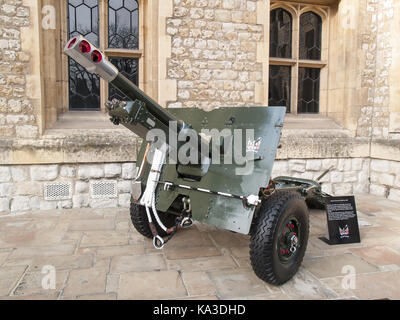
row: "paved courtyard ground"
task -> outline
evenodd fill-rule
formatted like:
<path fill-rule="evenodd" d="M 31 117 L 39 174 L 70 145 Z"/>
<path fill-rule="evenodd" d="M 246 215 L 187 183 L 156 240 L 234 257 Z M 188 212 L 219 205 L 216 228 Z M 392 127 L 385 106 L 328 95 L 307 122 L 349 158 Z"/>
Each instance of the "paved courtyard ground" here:
<path fill-rule="evenodd" d="M 305 259 L 299 273 L 291 281 L 280 287 L 270 286 L 257 278 L 251 268 L 249 258 L 249 237 L 197 223 L 191 228 L 181 232 L 161 251 L 155 250 L 150 240 L 145 239 L 134 230 L 130 222 L 128 209 L 95 209 L 61 210 L 32 212 L 10 216 L 0 216 L 0 299 L 346 299 L 400 299 L 400 204 L 385 199 L 367 195 L 356 197 L 362 244 L 330 246 L 318 239 L 325 234 L 326 217 L 323 211 L 310 211 L 311 235 Z M 48 270 L 43 266 L 54 266 L 56 271 L 55 289 L 44 290 L 42 286 Z M 355 288 L 346 289 L 351 282 L 343 278 L 352 269 L 356 271 Z"/>

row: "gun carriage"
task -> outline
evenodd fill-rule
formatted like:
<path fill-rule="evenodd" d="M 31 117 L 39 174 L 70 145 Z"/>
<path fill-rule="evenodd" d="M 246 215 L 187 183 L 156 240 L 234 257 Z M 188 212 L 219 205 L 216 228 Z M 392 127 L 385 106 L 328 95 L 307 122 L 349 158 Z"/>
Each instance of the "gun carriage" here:
<path fill-rule="evenodd" d="M 134 183 L 130 212 L 133 224 L 139 233 L 152 239 L 155 247 L 160 250 L 180 229 L 190 227 L 194 220 L 239 233 L 251 235 L 250 246 L 250 256 L 253 270 L 262 280 L 277 285 L 287 282 L 298 270 L 305 254 L 309 233 L 308 206 L 323 207 L 321 184 L 317 181 L 287 177 L 270 178 L 286 113 L 286 107 L 223 107 L 208 112 L 198 109 L 164 109 L 119 72 L 107 59 L 105 55 L 81 36 L 69 40 L 64 49 L 65 53 L 91 72 L 95 73 L 115 87 L 127 97 L 126 101 L 107 101 L 106 106 L 113 123 L 124 126 L 144 140 L 138 156 L 139 171 Z"/>

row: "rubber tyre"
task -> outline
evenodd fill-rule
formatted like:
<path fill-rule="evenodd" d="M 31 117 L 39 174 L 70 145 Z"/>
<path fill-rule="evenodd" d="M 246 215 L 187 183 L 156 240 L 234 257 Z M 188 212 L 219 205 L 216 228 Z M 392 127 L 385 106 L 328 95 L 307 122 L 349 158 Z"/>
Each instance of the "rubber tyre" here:
<path fill-rule="evenodd" d="M 138 232 L 144 236 L 151 239 L 153 238 L 149 225 L 146 211 L 145 207 L 137 204 L 138 203 L 131 202 L 130 209 L 130 214 L 133 225 Z M 168 213 L 159 212 L 160 219 L 167 228 L 174 226 L 176 216 Z M 154 222 L 159 235 L 163 237 L 167 235 L 164 230 L 161 229 L 156 222 L 153 214 L 151 213 Z"/>
<path fill-rule="evenodd" d="M 278 191 L 263 202 L 256 219 L 253 231 L 251 235 L 250 252 L 251 265 L 256 275 L 261 279 L 268 283 L 275 285 L 280 285 L 291 279 L 297 272 L 303 260 L 306 249 L 309 235 L 309 224 L 308 209 L 304 200 L 301 195 L 295 192 L 283 191 Z M 282 263 L 278 255 L 278 233 L 286 219 L 293 216 L 300 222 L 300 246 L 288 263 Z"/>
<path fill-rule="evenodd" d="M 312 209 L 325 210 L 325 204 L 321 202 L 314 198 L 310 198 L 305 200 L 307 205 L 309 209 Z"/>

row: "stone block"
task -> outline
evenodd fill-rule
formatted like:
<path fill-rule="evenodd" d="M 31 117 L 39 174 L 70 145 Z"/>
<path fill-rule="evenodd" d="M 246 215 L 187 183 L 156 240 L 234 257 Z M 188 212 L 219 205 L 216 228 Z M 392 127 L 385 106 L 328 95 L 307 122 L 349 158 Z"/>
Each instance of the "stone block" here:
<path fill-rule="evenodd" d="M 9 182 L 11 179 L 11 174 L 10 167 L 6 166 L 0 166 L 0 182 Z"/>
<path fill-rule="evenodd" d="M 104 170 L 104 166 L 102 165 L 96 165 L 92 164 L 94 165 L 80 165 L 78 169 L 78 176 L 79 178 L 84 180 L 91 179 L 95 179 L 104 178 L 105 175 Z"/>
<path fill-rule="evenodd" d="M 75 178 L 76 176 L 76 168 L 72 166 L 62 166 L 60 170 L 60 176 L 64 178 Z"/>
<path fill-rule="evenodd" d="M 98 231 L 90 231 L 85 233 L 81 242 L 81 247 L 88 247 L 109 246 L 115 246 L 128 245 L 129 235 L 125 232 Z"/>
<path fill-rule="evenodd" d="M 322 167 L 322 160 L 314 159 L 310 160 L 307 160 L 306 166 L 306 170 L 309 171 L 320 171 Z"/>
<path fill-rule="evenodd" d="M 119 286 L 118 298 L 124 300 L 128 299 L 151 300 L 182 298 L 187 296 L 187 293 L 180 275 L 177 271 L 161 271 L 159 272 L 137 272 L 121 274 Z M 153 288 L 150 291 L 149 288 Z"/>
<path fill-rule="evenodd" d="M 131 193 L 132 191 L 132 182 L 130 181 L 119 181 L 118 184 L 118 192 L 121 193 Z"/>
<path fill-rule="evenodd" d="M 330 175 L 330 179 L 331 183 L 339 183 L 343 182 L 343 173 L 341 172 L 335 171 L 331 171 Z"/>
<path fill-rule="evenodd" d="M 331 168 L 332 166 L 334 170 L 335 169 L 336 169 L 338 164 L 338 160 L 336 159 L 323 159 L 322 162 L 322 170 L 326 170 Z"/>
<path fill-rule="evenodd" d="M 373 195 L 379 196 L 383 196 L 386 197 L 387 193 L 387 189 L 386 187 L 374 184 L 371 184 L 370 187 L 370 193 Z"/>
<path fill-rule="evenodd" d="M 372 160 L 371 161 L 371 170 L 373 171 L 387 173 L 389 172 L 389 161 L 385 160 L 382 160 L 374 159 Z"/>
<path fill-rule="evenodd" d="M 34 196 L 30 198 L 29 203 L 29 207 L 30 205 L 31 210 L 36 210 L 40 209 L 40 205 L 41 199 L 43 197 L 36 196 Z"/>
<path fill-rule="evenodd" d="M 27 247 L 19 246 L 14 250 L 9 258 L 16 259 L 24 259 L 37 257 L 46 258 L 50 257 L 57 256 L 73 255 L 75 248 L 76 244 L 58 244 L 49 246 L 31 247 Z"/>
<path fill-rule="evenodd" d="M 400 174 L 400 162 L 396 161 L 390 161 L 390 173 L 395 174 Z"/>
<path fill-rule="evenodd" d="M 107 219 L 86 219 L 88 220 L 81 219 L 73 220 L 70 224 L 69 230 L 72 231 L 89 231 L 114 230 L 115 228 L 114 220 L 109 218 Z"/>
<path fill-rule="evenodd" d="M 112 259 L 110 271 L 112 273 L 142 272 L 149 271 L 155 271 L 166 270 L 166 264 L 164 258 L 160 253 L 156 255 L 139 255 L 121 256 L 117 256 Z"/>
<path fill-rule="evenodd" d="M 57 204 L 57 208 L 60 209 L 71 209 L 73 208 L 73 204 L 72 200 L 64 200 L 62 201 L 58 201 Z"/>
<path fill-rule="evenodd" d="M 42 200 L 40 203 L 40 210 L 44 210 L 45 211 L 49 210 L 53 210 L 57 208 L 57 202 L 53 201 L 48 201 Z"/>
<path fill-rule="evenodd" d="M 135 178 L 136 174 L 136 164 L 134 163 L 124 163 L 126 164 L 122 164 L 122 171 L 121 178 L 124 179 L 129 180 Z"/>
<path fill-rule="evenodd" d="M 74 195 L 72 199 L 73 207 L 74 208 L 85 208 L 89 207 L 90 201 L 90 199 L 89 194 L 77 194 L 79 195 Z"/>
<path fill-rule="evenodd" d="M 356 158 L 351 160 L 352 164 L 351 165 L 351 170 L 356 171 L 360 171 L 362 170 L 362 166 L 363 162 L 361 158 Z"/>
<path fill-rule="evenodd" d="M 357 182 L 358 180 L 358 174 L 355 172 L 344 172 L 343 179 L 343 180 L 345 183 L 348 182 Z"/>
<path fill-rule="evenodd" d="M 333 191 L 336 196 L 343 196 L 352 195 L 353 191 L 352 187 L 353 187 L 351 183 L 341 183 L 337 184 L 333 184 Z"/>
<path fill-rule="evenodd" d="M 248 269 L 241 269 L 237 270 L 221 270 L 210 272 L 209 274 L 219 294 L 222 299 L 234 299 L 263 294 L 267 294 L 268 292 L 264 282 L 257 277 L 252 270 Z"/>
<path fill-rule="evenodd" d="M 97 256 L 106 256 L 110 257 L 119 256 L 143 255 L 145 254 L 143 242 L 139 244 L 135 244 L 120 246 L 112 246 L 98 247 L 97 250 Z"/>
<path fill-rule="evenodd" d="M 11 197 L 14 193 L 15 185 L 12 183 L 0 183 L 0 197 Z"/>
<path fill-rule="evenodd" d="M 362 300 L 378 300 L 385 299 L 396 300 L 400 299 L 400 293 L 398 289 L 400 285 L 400 273 L 399 269 L 394 271 L 384 272 L 375 272 L 368 274 L 357 274 L 356 283 L 356 287 L 353 289 L 343 288 L 343 277 L 336 277 L 322 280 L 324 285 L 332 289 L 340 296 L 352 296 Z"/>
<path fill-rule="evenodd" d="M 20 182 L 16 184 L 15 193 L 17 195 L 25 196 L 27 195 L 31 195 L 42 196 L 43 198 L 43 187 L 41 183 L 37 182 Z"/>
<path fill-rule="evenodd" d="M 118 203 L 119 207 L 128 208 L 130 207 L 131 194 L 120 194 L 119 196 Z"/>
<path fill-rule="evenodd" d="M 49 294 L 56 293 L 60 291 L 64 284 L 68 275 L 68 271 L 58 271 L 58 269 L 56 273 L 55 284 L 55 289 L 47 289 L 43 288 L 42 283 L 43 279 L 46 274 L 43 274 L 40 270 L 36 272 L 29 272 L 25 274 L 22 280 L 18 285 L 14 292 L 16 296 L 26 295 Z"/>
<path fill-rule="evenodd" d="M 391 190 L 390 188 L 388 199 L 391 200 L 400 202 L 400 189 L 396 189 L 392 188 Z"/>
<path fill-rule="evenodd" d="M 113 163 L 111 164 L 105 164 L 104 167 L 105 177 L 109 178 L 113 178 L 117 177 L 121 175 L 122 169 L 121 164 L 117 163 Z"/>
<path fill-rule="evenodd" d="M 334 277 L 339 276 L 343 276 L 342 270 L 343 266 L 350 265 L 354 267 L 358 274 L 374 272 L 378 271 L 377 267 L 372 265 L 360 258 L 356 257 L 351 254 L 343 254 L 341 255 L 334 255 L 330 256 L 307 259 L 303 262 L 303 266 L 315 276 L 320 279 Z"/>
<path fill-rule="evenodd" d="M 30 210 L 30 197 L 26 196 L 17 196 L 11 199 L 11 210 L 12 212 L 21 211 L 26 211 Z"/>
<path fill-rule="evenodd" d="M 400 188 L 400 171 L 396 176 L 394 183 L 394 186 L 398 188 Z"/>
<path fill-rule="evenodd" d="M 55 180 L 58 176 L 59 166 L 57 165 L 35 165 L 30 168 L 30 172 L 31 178 L 34 181 L 51 181 Z"/>
<path fill-rule="evenodd" d="M 305 172 L 306 168 L 306 161 L 304 160 L 289 160 L 289 170 L 292 172 L 296 172 L 301 173 Z"/>
<path fill-rule="evenodd" d="M 25 271 L 27 267 L 28 266 L 16 266 L 18 267 L 8 268 L 0 268 L 0 296 L 5 296 L 9 295 L 16 285 Z"/>
<path fill-rule="evenodd" d="M 396 265 L 400 265 L 400 254 L 396 253 L 396 252 L 385 247 L 379 246 L 374 247 L 360 248 L 353 248 L 349 249 L 352 253 L 358 256 L 368 262 L 376 266 Z"/>
<path fill-rule="evenodd" d="M 168 265 L 169 269 L 172 269 L 184 271 L 203 271 L 220 269 L 227 268 L 235 268 L 236 264 L 235 263 L 230 256 L 216 256 L 214 257 L 203 257 L 199 258 L 187 259 L 172 260 L 168 261 Z"/>
<path fill-rule="evenodd" d="M 113 199 L 107 198 L 103 198 L 101 199 L 90 199 L 90 207 L 93 208 L 114 208 L 118 207 L 118 199 L 116 198 L 111 198 Z"/>
<path fill-rule="evenodd" d="M 350 159 L 338 159 L 338 165 L 337 170 L 342 172 L 346 172 L 351 170 L 352 164 L 352 160 Z"/>
<path fill-rule="evenodd" d="M 353 192 L 354 194 L 358 194 L 369 193 L 369 184 L 365 183 L 357 183 L 353 184 Z"/>
<path fill-rule="evenodd" d="M 119 274 L 109 274 L 107 275 L 106 288 L 106 293 L 117 293 L 119 288 L 119 284 L 120 276 Z"/>
<path fill-rule="evenodd" d="M 183 272 L 182 275 L 183 280 L 190 296 L 213 295 L 215 294 L 215 289 L 208 275 L 204 272 Z"/>
<path fill-rule="evenodd" d="M 93 268 L 89 269 L 77 270 L 72 270 L 70 273 L 67 284 L 64 290 L 64 296 L 69 297 L 74 297 L 80 295 L 86 295 L 100 293 L 105 293 L 106 287 L 106 271 L 101 268 Z"/>
<path fill-rule="evenodd" d="M 88 182 L 81 181 L 77 181 L 75 185 L 75 194 L 85 194 L 89 192 L 89 186 Z"/>
<path fill-rule="evenodd" d="M 23 138 L 34 139 L 38 137 L 39 136 L 38 127 L 36 126 L 26 125 L 22 125 L 24 126 L 17 126 L 16 129 L 16 134 L 18 138 Z"/>
<path fill-rule="evenodd" d="M 301 267 L 297 274 L 293 278 L 292 280 L 288 282 L 281 286 L 281 290 L 287 294 L 291 299 L 301 300 L 322 299 L 332 299 L 337 298 L 336 294 L 321 284 L 321 282 L 312 275 L 308 271 Z"/>
<path fill-rule="evenodd" d="M 279 160 L 274 162 L 273 171 L 272 169 L 273 174 L 271 175 L 275 176 L 273 177 L 281 175 L 285 175 L 289 174 L 288 165 L 288 161 L 283 161 L 285 160 L 279 161 Z"/>
<path fill-rule="evenodd" d="M 389 186 L 393 186 L 394 184 L 395 179 L 394 175 L 389 174 L 385 173 L 379 173 L 378 176 L 378 183 L 384 185 Z"/>
<path fill-rule="evenodd" d="M 0 198 L 0 212 L 4 213 L 5 212 L 9 212 L 10 210 L 10 202 L 9 198 Z"/>
<path fill-rule="evenodd" d="M 216 21 L 225 22 L 230 22 L 232 18 L 231 11 L 229 10 L 224 10 L 219 9 L 215 10 L 215 19 Z"/>
<path fill-rule="evenodd" d="M 28 167 L 26 166 L 14 166 L 12 167 L 11 168 L 11 172 L 13 181 L 16 182 L 27 181 L 29 178 Z"/>
<path fill-rule="evenodd" d="M 215 247 L 211 246 L 209 247 L 205 246 L 183 247 L 174 247 L 170 246 L 164 248 L 165 256 L 166 254 L 167 259 L 171 260 L 188 259 L 200 257 L 206 257 L 219 256 L 221 255 L 221 251 Z M 248 251 L 248 248 L 245 249 Z"/>

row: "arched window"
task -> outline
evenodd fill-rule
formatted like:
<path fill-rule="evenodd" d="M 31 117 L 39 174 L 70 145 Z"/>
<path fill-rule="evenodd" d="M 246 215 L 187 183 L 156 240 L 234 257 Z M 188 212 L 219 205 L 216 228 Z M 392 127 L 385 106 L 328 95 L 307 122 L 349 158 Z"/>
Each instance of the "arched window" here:
<path fill-rule="evenodd" d="M 292 17 L 289 12 L 281 8 L 270 11 L 270 57 L 291 58 L 292 54 Z"/>
<path fill-rule="evenodd" d="M 108 11 L 108 44 L 109 48 L 128 49 L 139 49 L 139 6 L 137 0 L 109 0 Z M 110 62 L 114 64 L 123 75 L 129 79 L 135 84 L 138 85 L 138 74 L 139 58 L 127 57 L 114 56 L 111 52 L 110 57 Z M 117 90 L 113 86 L 109 85 L 109 100 L 115 99 L 124 100 L 124 96 Z"/>
<path fill-rule="evenodd" d="M 69 57 L 68 61 L 69 73 L 69 108 L 72 110 L 100 110 L 100 80 L 98 76 L 89 72 L 75 61 Z M 97 47 L 99 44 L 99 5 L 98 0 L 69 0 L 67 4 L 68 6 L 68 39 L 78 35 L 83 35 Z"/>
<path fill-rule="evenodd" d="M 299 59 L 316 60 L 321 60 L 321 47 L 322 25 L 322 21 L 321 17 L 313 12 L 310 11 L 305 13 L 300 16 L 300 21 L 299 44 Z"/>
<path fill-rule="evenodd" d="M 322 51 L 322 18 L 313 11 L 309 11 L 300 5 L 293 7 L 291 13 L 283 8 L 274 6 L 270 13 L 270 51 L 269 84 L 269 106 L 286 106 L 288 113 L 319 113 L 320 109 L 320 86 L 321 70 L 326 66 L 326 62 L 321 61 Z M 292 48 L 292 43 L 297 45 Z"/>

